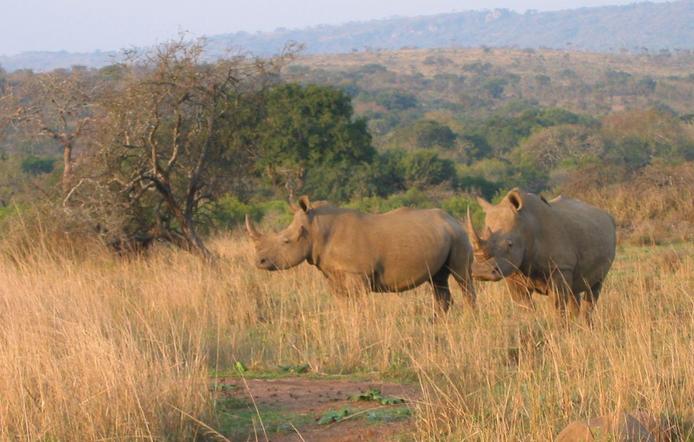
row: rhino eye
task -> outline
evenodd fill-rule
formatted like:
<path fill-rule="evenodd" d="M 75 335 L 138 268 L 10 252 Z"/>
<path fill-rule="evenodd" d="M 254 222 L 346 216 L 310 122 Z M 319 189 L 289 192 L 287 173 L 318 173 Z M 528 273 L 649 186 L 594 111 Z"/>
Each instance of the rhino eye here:
<path fill-rule="evenodd" d="M 290 239 L 288 238 L 283 238 L 282 242 L 286 244 L 290 242 Z"/>
<path fill-rule="evenodd" d="M 513 242 L 511 240 L 507 240 L 507 248 L 509 248 L 509 249 L 513 246 Z"/>

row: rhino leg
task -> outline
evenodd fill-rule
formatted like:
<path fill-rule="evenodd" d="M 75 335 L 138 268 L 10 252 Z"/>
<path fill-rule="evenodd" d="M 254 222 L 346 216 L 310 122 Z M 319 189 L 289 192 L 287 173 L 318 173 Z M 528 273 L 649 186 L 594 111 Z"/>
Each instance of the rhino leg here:
<path fill-rule="evenodd" d="M 583 297 L 581 301 L 580 312 L 581 317 L 588 325 L 592 325 L 592 312 L 599 297 L 602 289 L 602 280 L 592 286 L 590 289 L 585 291 Z"/>
<path fill-rule="evenodd" d="M 524 308 L 530 310 L 535 310 L 535 306 L 532 300 L 533 288 L 522 276 L 518 276 L 512 275 L 506 279 L 511 297 L 514 302 Z"/>
<path fill-rule="evenodd" d="M 551 274 L 551 283 L 549 289 L 550 295 L 554 302 L 555 308 L 561 319 L 566 319 L 567 315 L 572 318 L 577 316 L 579 311 L 579 305 L 577 297 L 573 292 L 569 284 L 570 278 L 569 273 L 559 270 L 557 270 Z"/>
<path fill-rule="evenodd" d="M 359 274 L 352 274 L 340 272 L 335 272 L 327 275 L 329 281 L 329 285 L 332 292 L 340 297 L 347 298 L 358 296 L 369 291 L 367 278 L 363 275 Z"/>
<path fill-rule="evenodd" d="M 433 275 L 431 279 L 431 283 L 434 290 L 434 294 L 438 309 L 445 313 L 449 308 L 452 303 L 452 299 L 448 281 L 450 273 L 446 268 L 440 270 L 437 274 Z"/>
<path fill-rule="evenodd" d="M 466 278 L 458 278 L 455 273 L 454 276 L 461 289 L 463 294 L 463 299 L 466 303 L 469 306 L 473 309 L 476 308 L 476 293 L 472 277 L 468 274 Z"/>
<path fill-rule="evenodd" d="M 474 281 L 471 274 L 471 267 L 473 259 L 472 250 L 466 238 L 454 243 L 447 261 L 448 270 L 452 275 L 462 290 L 464 302 L 470 307 L 474 309 L 476 306 L 476 293 L 474 285 Z"/>

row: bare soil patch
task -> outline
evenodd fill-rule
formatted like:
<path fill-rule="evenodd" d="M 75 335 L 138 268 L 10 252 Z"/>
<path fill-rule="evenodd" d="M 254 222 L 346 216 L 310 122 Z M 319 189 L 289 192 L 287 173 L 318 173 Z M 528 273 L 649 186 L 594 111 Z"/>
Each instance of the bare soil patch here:
<path fill-rule="evenodd" d="M 420 392 L 416 386 L 385 382 L 336 379 L 318 379 L 306 377 L 290 377 L 276 379 L 219 379 L 220 384 L 225 385 L 222 394 L 242 405 L 238 409 L 257 414 L 253 405 L 254 401 L 261 416 L 272 414 L 272 421 L 269 427 L 264 423 L 268 440 L 284 442 L 295 441 L 342 441 L 403 440 L 412 432 L 412 421 L 409 417 L 406 408 L 419 398 Z M 405 399 L 405 404 L 383 405 L 377 401 L 356 401 L 353 396 L 376 388 L 383 396 Z M 256 440 L 266 440 L 262 428 L 249 426 L 246 430 L 230 433 L 232 440 Z M 319 420 L 328 413 L 349 409 L 349 415 L 335 422 L 319 424 Z"/>

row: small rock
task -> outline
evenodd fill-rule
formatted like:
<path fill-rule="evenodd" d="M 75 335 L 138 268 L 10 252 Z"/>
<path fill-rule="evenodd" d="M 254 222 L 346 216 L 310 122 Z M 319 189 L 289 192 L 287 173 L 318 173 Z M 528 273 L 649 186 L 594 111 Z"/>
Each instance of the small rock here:
<path fill-rule="evenodd" d="M 620 442 L 658 442 L 655 437 L 638 419 L 631 415 L 624 413 L 617 413 L 613 415 L 606 415 L 591 419 L 587 422 L 581 421 L 577 421 L 570 424 L 564 428 L 557 438 L 557 442 L 589 442 L 607 440 L 612 440 Z"/>

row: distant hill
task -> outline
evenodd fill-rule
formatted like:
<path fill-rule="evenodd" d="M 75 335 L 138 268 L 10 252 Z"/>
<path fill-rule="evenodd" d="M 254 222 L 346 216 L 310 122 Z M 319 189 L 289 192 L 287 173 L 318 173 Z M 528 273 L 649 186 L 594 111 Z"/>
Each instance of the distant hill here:
<path fill-rule="evenodd" d="M 483 46 L 498 47 L 575 49 L 599 52 L 610 52 L 625 49 L 633 51 L 672 49 L 694 49 L 694 0 L 682 0 L 665 3 L 636 3 L 631 5 L 598 7 L 548 12 L 527 12 L 523 14 L 504 9 L 474 11 L 407 18 L 403 17 L 363 22 L 354 22 L 333 26 L 326 25 L 297 30 L 279 29 L 273 32 L 223 34 L 209 37 L 209 57 L 214 58 L 223 55 L 228 48 L 238 48 L 260 55 L 276 54 L 289 41 L 303 43 L 308 54 L 342 53 L 372 49 L 475 47 Z M 0 55 L 0 65 L 9 70 L 24 68 L 45 70 L 77 64 L 96 67 L 111 63 L 118 57 L 116 52 L 73 53 L 61 52 L 32 52 L 9 57 Z"/>

